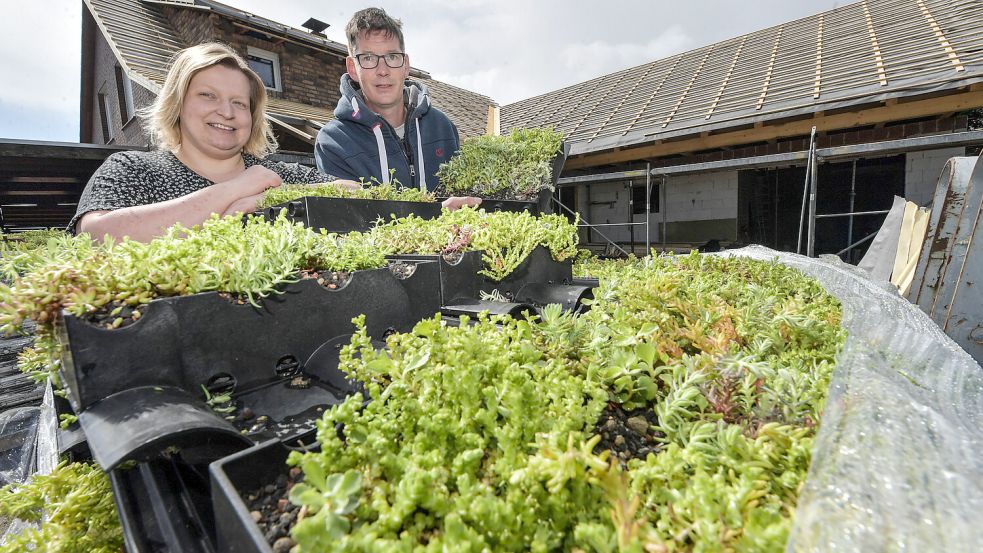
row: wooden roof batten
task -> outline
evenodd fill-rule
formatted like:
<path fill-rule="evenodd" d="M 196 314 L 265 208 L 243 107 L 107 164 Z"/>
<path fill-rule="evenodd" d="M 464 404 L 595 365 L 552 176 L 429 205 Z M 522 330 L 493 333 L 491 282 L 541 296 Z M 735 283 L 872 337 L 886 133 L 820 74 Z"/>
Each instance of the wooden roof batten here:
<path fill-rule="evenodd" d="M 736 51 L 718 92 L 705 117 L 705 119 L 710 119 L 719 102 L 722 95 L 725 90 L 746 42 L 748 35 L 744 35 Z"/>
<path fill-rule="evenodd" d="M 881 54 L 869 9 L 867 0 L 862 0 L 862 4 L 868 32 L 875 57 L 875 62 L 878 74 L 879 81 L 881 86 L 885 86 L 888 84 Z"/>
<path fill-rule="evenodd" d="M 757 102 L 755 109 L 760 110 L 765 101 L 768 91 L 772 75 L 773 75 L 775 63 L 784 28 L 783 26 L 779 26 L 776 34 L 772 51 L 761 92 L 760 96 Z"/>
<path fill-rule="evenodd" d="M 940 44 L 943 48 L 949 59 L 957 71 L 964 71 L 965 69 L 956 53 L 942 31 L 923 0 L 916 0 L 919 8 L 928 22 L 933 32 L 936 36 Z"/>

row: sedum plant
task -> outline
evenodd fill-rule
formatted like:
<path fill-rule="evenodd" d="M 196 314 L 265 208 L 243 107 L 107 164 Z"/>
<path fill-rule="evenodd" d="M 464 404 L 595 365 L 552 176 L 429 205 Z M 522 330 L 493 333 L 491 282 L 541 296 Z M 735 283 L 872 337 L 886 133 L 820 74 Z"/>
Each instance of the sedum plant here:
<path fill-rule="evenodd" d="M 156 298 L 219 291 L 244 296 L 255 305 L 259 299 L 277 292 L 283 284 L 297 280 L 299 271 L 353 271 L 385 266 L 385 258 L 362 234 L 354 233 L 344 236 L 315 232 L 281 217 L 269 224 L 260 217 L 250 217 L 245 222 L 239 217 L 216 217 L 188 230 L 178 225 L 168 229 L 164 235 L 147 243 L 129 240 L 96 242 L 86 235 L 53 239 L 20 265 L 28 269 L 9 284 L 0 283 L 0 332 L 17 332 L 28 319 L 38 322 L 37 339 L 32 352 L 22 357 L 22 369 L 39 377 L 54 375 L 60 348 L 54 337 L 53 326 L 61 311 L 81 317 L 99 313 L 108 314 L 113 328 L 125 322 L 118 315 L 124 307 L 132 308 L 132 319 L 139 319 L 141 306 Z M 38 351 L 47 357 L 47 364 L 39 360 Z"/>
<path fill-rule="evenodd" d="M 39 528 L 28 527 L 16 535 L 8 535 L 6 543 L 0 545 L 0 553 L 18 553 L 26 551 L 61 553 L 87 552 L 100 553 L 116 553 L 123 550 L 123 535 L 119 522 L 108 477 L 97 465 L 61 462 L 49 475 L 36 474 L 23 484 L 15 484 L 0 488 L 0 517 L 8 517 L 41 524 Z"/>
<path fill-rule="evenodd" d="M 561 152 L 563 135 L 550 128 L 530 128 L 526 129 L 514 129 L 507 135 L 487 135 L 470 137 L 462 141 L 460 151 L 448 162 L 441 165 L 437 173 L 440 183 L 440 192 L 449 196 L 471 196 L 521 200 L 535 200 L 543 189 L 553 191 L 551 162 Z"/>
<path fill-rule="evenodd" d="M 563 215 L 551 214 L 537 217 L 525 212 L 486 212 L 480 209 L 464 208 L 454 211 L 445 211 L 437 219 L 427 220 L 412 216 L 379 224 L 368 233 L 372 241 L 387 255 L 449 253 L 466 250 L 482 250 L 485 267 L 480 273 L 499 282 L 514 271 L 536 247 L 541 245 L 549 249 L 555 260 L 561 261 L 576 255 L 578 238 L 575 223 L 571 224 Z"/>
<path fill-rule="evenodd" d="M 434 202 L 436 197 L 432 194 L 415 188 L 400 186 L 396 180 L 393 184 L 377 183 L 367 186 L 363 180 L 363 187 L 358 190 L 353 190 L 331 183 L 313 184 L 284 184 L 278 187 L 267 190 L 258 206 L 262 209 L 308 196 L 321 197 L 386 200 L 416 202 Z"/>
<path fill-rule="evenodd" d="M 814 281 L 778 263 L 697 255 L 657 257 L 646 264 L 597 265 L 604 276 L 590 312 L 579 317 L 548 307 L 539 319 L 480 318 L 450 327 L 439 317 L 419 323 L 412 333 L 390 335 L 386 350 L 374 350 L 362 326 L 342 354 L 341 369 L 366 384 L 371 403 L 355 397 L 328 411 L 318 424 L 320 452 L 291 455 L 291 463 L 336 476 L 360 473 L 360 487 L 346 496 L 360 499 L 331 533 L 334 550 L 577 551 L 783 551 L 800 487 L 804 481 L 834 359 L 843 342 L 839 304 Z M 601 441 L 599 416 L 613 405 L 654 414 L 653 435 L 659 445 L 642 457 L 615 455 Z M 317 550 L 327 533 L 299 527 L 293 533 L 300 552 Z M 316 509 L 319 498 L 299 502 Z"/>

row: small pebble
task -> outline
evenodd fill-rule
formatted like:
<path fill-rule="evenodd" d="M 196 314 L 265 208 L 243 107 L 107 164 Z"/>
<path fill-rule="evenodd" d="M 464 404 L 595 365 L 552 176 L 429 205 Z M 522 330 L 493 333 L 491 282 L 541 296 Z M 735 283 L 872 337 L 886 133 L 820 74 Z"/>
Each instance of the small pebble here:
<path fill-rule="evenodd" d="M 264 486 L 264 492 L 268 494 L 273 494 L 276 490 L 276 486 L 272 484 L 271 484 Z"/>
<path fill-rule="evenodd" d="M 280 474 L 276 479 L 275 483 L 278 488 L 282 488 L 286 486 L 288 480 L 286 474 Z"/>
<path fill-rule="evenodd" d="M 281 537 L 274 542 L 272 548 L 274 553 L 288 553 L 295 543 L 290 537 Z"/>
<path fill-rule="evenodd" d="M 278 500 L 278 502 L 277 507 L 279 512 L 283 512 L 286 508 L 289 503 L 288 499 L 282 498 Z"/>
<path fill-rule="evenodd" d="M 614 441 L 615 445 L 619 447 L 624 445 L 625 444 L 625 440 L 623 436 L 619 435 L 615 437 Z"/>
<path fill-rule="evenodd" d="M 281 514 L 279 518 L 279 523 L 287 526 L 291 525 L 297 516 L 294 512 L 290 511 L 286 511 Z"/>
<path fill-rule="evenodd" d="M 616 428 L 616 423 L 613 418 L 609 417 L 606 423 L 605 424 L 605 429 L 613 432 Z"/>
<path fill-rule="evenodd" d="M 242 420 L 249 420 L 253 418 L 254 414 L 252 410 L 248 407 L 244 407 L 242 410 L 241 414 Z"/>
<path fill-rule="evenodd" d="M 648 421 L 644 418 L 640 416 L 637 416 L 628 418 L 626 425 L 632 430 L 638 434 L 646 434 L 649 429 L 649 425 Z"/>
<path fill-rule="evenodd" d="M 258 523 L 262 520 L 263 516 L 260 512 L 261 511 L 254 510 L 249 513 L 254 521 L 254 522 Z"/>
<path fill-rule="evenodd" d="M 298 476 L 300 476 L 301 472 L 302 472 L 300 468 L 298 467 L 294 467 L 289 470 L 289 478 L 292 480 L 296 480 Z"/>

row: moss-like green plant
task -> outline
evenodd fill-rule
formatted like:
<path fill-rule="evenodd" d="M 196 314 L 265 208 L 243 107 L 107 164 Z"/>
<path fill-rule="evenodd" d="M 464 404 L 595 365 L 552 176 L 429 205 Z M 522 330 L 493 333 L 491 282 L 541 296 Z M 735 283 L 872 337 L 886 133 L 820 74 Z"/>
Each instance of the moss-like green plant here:
<path fill-rule="evenodd" d="M 576 255 L 577 236 L 576 225 L 560 215 L 552 214 L 537 217 L 524 212 L 499 212 L 487 213 L 480 209 L 464 208 L 454 211 L 444 211 L 438 219 L 428 220 L 413 216 L 379 224 L 368 233 L 372 241 L 387 255 L 448 253 L 469 250 L 482 250 L 485 267 L 480 273 L 496 281 L 503 279 L 514 271 L 536 247 L 542 245 L 550 250 L 554 259 L 561 261 Z"/>
<path fill-rule="evenodd" d="M 528 129 L 514 129 L 507 135 L 484 135 L 467 138 L 462 142 L 460 151 L 449 162 L 442 164 L 437 173 L 440 183 L 440 191 L 449 196 L 470 196 L 525 200 L 535 199 L 542 190 L 553 190 L 551 161 L 561 150 L 563 135 L 550 128 L 532 128 Z"/>
<path fill-rule="evenodd" d="M 778 263 L 690 255 L 657 257 L 648 264 L 597 265 L 602 282 L 590 312 L 579 317 L 550 307 L 538 321 L 480 317 L 474 324 L 446 325 L 439 317 L 419 323 L 411 333 L 390 335 L 386 350 L 374 350 L 360 318 L 353 342 L 342 351 L 341 369 L 364 383 L 373 401 L 367 405 L 357 396 L 330 410 L 318 424 L 321 452 L 292 455 L 291 462 L 317 474 L 361 474 L 360 502 L 339 521 L 319 530 L 308 524 L 294 531 L 301 552 L 314 551 L 329 538 L 334 551 L 397 550 L 514 551 L 782 551 L 787 539 L 799 487 L 804 480 L 834 358 L 843 341 L 838 303 L 812 280 Z M 598 417 L 609 401 L 655 413 L 658 446 L 644 457 L 612 463 L 609 451 L 599 451 Z M 313 496 L 298 502 L 316 508 L 322 500 Z"/>
<path fill-rule="evenodd" d="M 7 543 L 0 545 L 0 553 L 19 553 L 27 551 L 59 553 L 89 552 L 98 553 L 117 553 L 123 549 L 123 536 L 116 511 L 108 478 L 99 467 L 94 465 L 62 462 L 48 475 L 34 475 L 25 483 L 0 488 L 0 516 L 40 523 L 40 528 L 27 528 L 19 534 L 8 537 Z"/>
<path fill-rule="evenodd" d="M 352 190 L 332 183 L 312 184 L 284 184 L 279 187 L 268 189 L 258 207 L 262 209 L 287 202 L 306 196 L 321 197 L 367 199 L 415 202 L 434 202 L 436 197 L 432 194 L 410 187 L 401 187 L 397 180 L 391 184 L 379 183 L 363 183 L 362 189 Z"/>
<path fill-rule="evenodd" d="M 168 229 L 163 236 L 146 243 L 129 240 L 96 242 L 86 235 L 52 239 L 20 266 L 28 269 L 9 284 L 0 283 L 0 332 L 17 332 L 28 318 L 39 323 L 34 349 L 48 359 L 46 363 L 34 352 L 22 357 L 22 369 L 41 377 L 54 374 L 60 349 L 54 339 L 53 325 L 62 310 L 77 317 L 108 310 L 114 318 L 124 305 L 137 309 L 132 317 L 140 317 L 139 307 L 158 297 L 186 295 L 209 291 L 226 292 L 247 297 L 254 305 L 261 298 L 277 292 L 283 284 L 295 281 L 302 270 L 352 271 L 381 267 L 386 263 L 382 253 L 358 233 L 341 236 L 313 231 L 282 217 L 269 224 L 260 217 L 251 217 L 244 223 L 240 217 L 213 218 L 189 230 L 179 226 Z M 118 316 L 112 323 L 116 327 L 124 321 Z"/>

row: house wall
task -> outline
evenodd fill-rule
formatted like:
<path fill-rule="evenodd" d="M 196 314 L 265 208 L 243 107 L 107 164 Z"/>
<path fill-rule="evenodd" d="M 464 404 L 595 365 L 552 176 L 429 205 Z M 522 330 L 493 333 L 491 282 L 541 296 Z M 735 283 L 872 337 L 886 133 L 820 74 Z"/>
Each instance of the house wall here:
<path fill-rule="evenodd" d="M 214 39 L 230 44 L 245 56 L 249 45 L 279 55 L 281 78 L 283 82 L 282 92 L 268 91 L 271 97 L 302 103 L 317 107 L 333 109 L 340 98 L 339 84 L 341 75 L 346 71 L 344 59 L 328 53 L 285 41 L 279 44 L 275 42 L 240 33 L 230 20 L 222 18 L 214 26 Z"/>
<path fill-rule="evenodd" d="M 95 40 L 94 71 L 93 85 L 95 90 L 92 97 L 93 105 L 91 110 L 93 134 L 92 139 L 93 143 L 122 145 L 145 146 L 148 142 L 139 120 L 130 112 L 126 121 L 122 120 L 115 68 L 117 60 L 103 35 L 98 33 Z M 148 104 L 154 99 L 150 92 L 135 84 L 132 84 L 134 108 L 139 108 Z M 101 118 L 100 93 L 106 94 L 107 118 L 112 137 L 107 141 L 104 136 Z"/>
<path fill-rule="evenodd" d="M 966 155 L 966 147 L 960 147 L 906 153 L 905 178 L 905 198 L 923 207 L 932 201 L 936 186 L 941 172 L 949 158 Z"/>
<path fill-rule="evenodd" d="M 183 8 L 165 7 L 161 7 L 161 12 L 169 21 L 173 29 L 185 44 L 194 45 L 214 39 L 215 35 L 215 23 L 221 16 L 205 11 Z"/>

